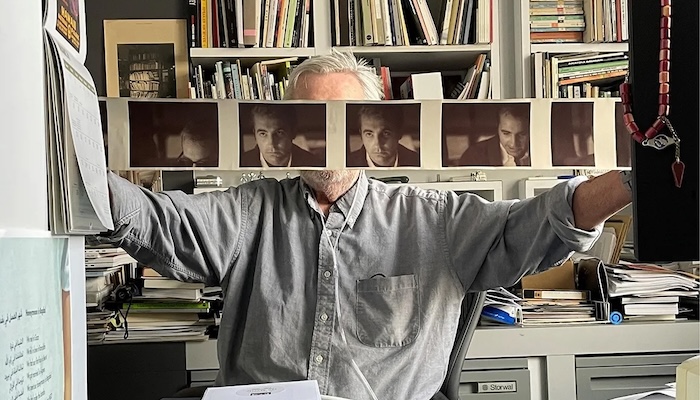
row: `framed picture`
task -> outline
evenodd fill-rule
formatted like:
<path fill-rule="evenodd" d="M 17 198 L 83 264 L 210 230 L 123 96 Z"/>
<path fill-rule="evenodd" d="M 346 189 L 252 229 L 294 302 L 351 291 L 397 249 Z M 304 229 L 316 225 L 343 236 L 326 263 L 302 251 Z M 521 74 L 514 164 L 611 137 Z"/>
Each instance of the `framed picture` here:
<path fill-rule="evenodd" d="M 105 20 L 104 27 L 106 81 L 107 97 L 156 98 L 189 98 L 188 79 L 188 60 L 187 29 L 185 20 Z"/>

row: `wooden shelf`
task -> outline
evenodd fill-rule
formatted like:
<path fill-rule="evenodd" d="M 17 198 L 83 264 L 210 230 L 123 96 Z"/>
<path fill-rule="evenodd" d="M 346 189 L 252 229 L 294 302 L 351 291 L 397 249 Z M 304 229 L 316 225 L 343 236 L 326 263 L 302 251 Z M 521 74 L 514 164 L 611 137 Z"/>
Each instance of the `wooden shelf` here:
<path fill-rule="evenodd" d="M 473 63 L 480 53 L 491 53 L 491 44 L 476 44 L 474 45 L 438 45 L 432 46 L 424 45 L 402 46 L 337 46 L 333 48 L 343 51 L 352 51 L 356 56 L 368 59 L 375 58 L 380 58 L 382 64 L 398 71 L 409 71 L 414 72 L 444 70 L 467 70 Z"/>
<path fill-rule="evenodd" d="M 306 48 L 190 48 L 190 56 L 195 64 L 212 64 L 220 60 L 227 60 L 240 59 L 245 60 L 249 63 L 253 63 L 260 60 L 289 57 L 294 57 L 307 58 L 316 55 L 316 49 L 311 46 Z"/>
<path fill-rule="evenodd" d="M 577 52 L 617 52 L 622 51 L 627 52 L 629 49 L 629 45 L 625 42 L 619 43 L 539 43 L 531 44 L 531 53 L 540 52 L 570 53 Z"/>

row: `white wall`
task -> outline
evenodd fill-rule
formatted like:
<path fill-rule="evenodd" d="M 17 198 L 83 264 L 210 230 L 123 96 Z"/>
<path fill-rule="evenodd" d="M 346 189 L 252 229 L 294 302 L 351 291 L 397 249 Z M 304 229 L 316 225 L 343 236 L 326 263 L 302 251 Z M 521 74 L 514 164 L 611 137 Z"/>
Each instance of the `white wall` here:
<path fill-rule="evenodd" d="M 41 1 L 18 1 L 2 0 L 3 13 L 8 17 L 0 25 L 0 52 L 3 56 L 3 62 L 0 62 L 0 74 L 3 78 L 0 108 L 0 229 L 17 229 L 48 230 L 48 209 L 45 135 L 43 50 Z"/>

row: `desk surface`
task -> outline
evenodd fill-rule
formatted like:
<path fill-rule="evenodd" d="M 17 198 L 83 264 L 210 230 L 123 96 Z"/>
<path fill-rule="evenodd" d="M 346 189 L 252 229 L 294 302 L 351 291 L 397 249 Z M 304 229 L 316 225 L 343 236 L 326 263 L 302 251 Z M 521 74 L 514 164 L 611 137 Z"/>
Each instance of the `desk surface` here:
<path fill-rule="evenodd" d="M 554 355 L 582 355 L 636 353 L 697 352 L 700 348 L 700 321 L 677 321 L 673 322 L 623 323 L 619 325 L 603 324 L 570 325 L 537 327 L 512 327 L 506 326 L 480 327 L 476 329 L 466 357 L 470 359 L 549 356 Z M 210 340 L 202 342 L 186 342 L 186 361 L 188 370 L 205 370 L 218 369 L 216 340 Z"/>

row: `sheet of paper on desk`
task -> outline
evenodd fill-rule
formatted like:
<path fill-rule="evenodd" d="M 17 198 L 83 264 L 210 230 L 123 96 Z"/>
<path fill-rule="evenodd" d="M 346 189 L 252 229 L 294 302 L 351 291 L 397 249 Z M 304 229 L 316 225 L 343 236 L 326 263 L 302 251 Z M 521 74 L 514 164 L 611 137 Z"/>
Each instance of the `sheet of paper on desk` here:
<path fill-rule="evenodd" d="M 247 399 L 253 398 L 261 400 L 321 400 L 320 394 L 316 380 L 310 380 L 308 381 L 282 382 L 276 383 L 244 385 L 208 388 L 203 396 L 202 400 L 224 400 Z"/>

